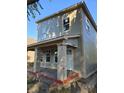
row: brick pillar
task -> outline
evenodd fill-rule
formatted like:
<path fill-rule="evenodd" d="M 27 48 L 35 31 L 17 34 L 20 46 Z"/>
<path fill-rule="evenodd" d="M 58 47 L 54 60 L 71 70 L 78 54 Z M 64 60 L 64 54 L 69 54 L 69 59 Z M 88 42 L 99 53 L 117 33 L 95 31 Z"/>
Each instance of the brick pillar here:
<path fill-rule="evenodd" d="M 58 50 L 58 57 L 57 70 L 57 79 L 60 80 L 65 80 L 67 77 L 67 66 L 66 68 L 67 62 L 67 52 L 66 54 L 67 46 L 65 45 L 60 44 L 57 46 Z"/>

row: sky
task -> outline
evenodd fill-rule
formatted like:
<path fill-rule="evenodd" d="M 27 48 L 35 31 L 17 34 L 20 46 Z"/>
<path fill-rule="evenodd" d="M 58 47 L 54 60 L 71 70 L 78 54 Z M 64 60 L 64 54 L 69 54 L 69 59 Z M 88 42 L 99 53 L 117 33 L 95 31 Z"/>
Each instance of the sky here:
<path fill-rule="evenodd" d="M 36 41 L 37 39 L 37 24 L 35 22 L 38 20 L 50 15 L 55 13 L 61 10 L 77 3 L 83 0 L 40 0 L 40 3 L 44 9 L 39 9 L 41 14 L 39 15 L 37 14 L 35 19 L 31 17 L 30 16 L 30 21 L 27 20 L 27 37 L 34 38 Z M 85 2 L 92 16 L 96 23 L 97 23 L 97 0 L 85 0 Z"/>

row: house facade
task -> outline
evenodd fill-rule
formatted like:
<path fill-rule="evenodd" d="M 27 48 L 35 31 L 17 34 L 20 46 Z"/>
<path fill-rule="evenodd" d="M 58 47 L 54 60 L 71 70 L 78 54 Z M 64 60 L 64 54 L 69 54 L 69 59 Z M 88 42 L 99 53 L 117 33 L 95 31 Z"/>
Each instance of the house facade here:
<path fill-rule="evenodd" d="M 96 73 L 97 67 L 97 42 L 96 38 L 97 34 L 97 29 L 96 24 L 93 19 L 86 5 L 87 4 L 81 2 L 70 7 L 60 11 L 52 15 L 40 20 L 36 22 L 37 24 L 37 28 L 38 34 L 37 41 L 39 42 L 32 44 L 28 45 L 27 51 L 35 51 L 35 58 L 34 71 L 39 71 L 44 72 L 58 80 L 65 80 L 72 73 L 78 73 L 80 77 L 85 79 L 89 77 L 93 74 Z"/>

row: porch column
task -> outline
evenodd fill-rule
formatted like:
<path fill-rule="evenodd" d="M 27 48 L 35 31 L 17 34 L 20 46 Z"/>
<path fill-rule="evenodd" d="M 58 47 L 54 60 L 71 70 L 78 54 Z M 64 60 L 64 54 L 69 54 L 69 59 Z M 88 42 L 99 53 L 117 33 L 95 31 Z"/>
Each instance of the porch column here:
<path fill-rule="evenodd" d="M 38 58 L 38 47 L 35 47 L 35 51 L 34 64 L 34 72 L 41 70 L 40 69 L 40 62 L 38 62 L 37 58 L 38 60 L 37 56 Z"/>
<path fill-rule="evenodd" d="M 67 46 L 65 45 L 60 44 L 57 46 L 58 50 L 58 57 L 57 70 L 57 79 L 60 80 L 65 80 L 67 77 L 67 70 L 66 66 L 67 62 L 67 56 L 66 52 Z"/>

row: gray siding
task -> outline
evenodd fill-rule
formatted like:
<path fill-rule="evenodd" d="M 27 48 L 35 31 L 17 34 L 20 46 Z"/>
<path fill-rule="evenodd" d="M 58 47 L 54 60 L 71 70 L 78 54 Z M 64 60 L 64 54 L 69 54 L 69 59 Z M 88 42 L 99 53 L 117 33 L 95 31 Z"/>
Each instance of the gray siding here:
<path fill-rule="evenodd" d="M 80 9 L 76 9 L 78 10 L 74 10 L 65 14 L 63 14 L 59 16 L 54 17 L 39 23 L 38 24 L 37 28 L 38 32 L 38 41 L 48 40 L 49 39 L 58 37 L 64 35 L 69 34 L 67 35 L 71 35 L 80 34 L 81 22 L 81 14 Z M 69 17 L 70 21 L 70 29 L 68 31 L 64 31 L 63 28 L 63 19 L 67 17 Z"/>
<path fill-rule="evenodd" d="M 61 20 L 61 16 L 57 16 L 57 17 L 52 18 L 48 20 L 42 22 L 38 24 L 38 29 L 37 27 L 38 33 L 38 41 L 41 41 L 46 40 L 51 38 L 55 38 L 56 37 L 61 36 L 62 27 L 60 26 L 62 25 L 61 22 L 62 24 Z"/>
<path fill-rule="evenodd" d="M 97 43 L 96 36 L 97 34 L 94 28 L 90 22 L 89 20 L 89 30 L 87 30 L 87 24 L 86 19 L 87 21 L 87 16 L 83 13 L 84 14 L 83 17 L 83 23 L 82 21 L 83 25 L 83 40 L 84 54 L 85 68 L 86 72 L 85 70 L 86 77 L 87 76 L 91 74 L 95 71 L 96 71 L 97 67 Z"/>
<path fill-rule="evenodd" d="M 80 37 L 78 40 L 78 47 L 74 49 L 74 70 L 79 71 L 77 72 L 81 73 L 82 77 L 84 76 L 84 71 L 83 58 L 83 52 L 81 44 L 82 41 Z"/>

